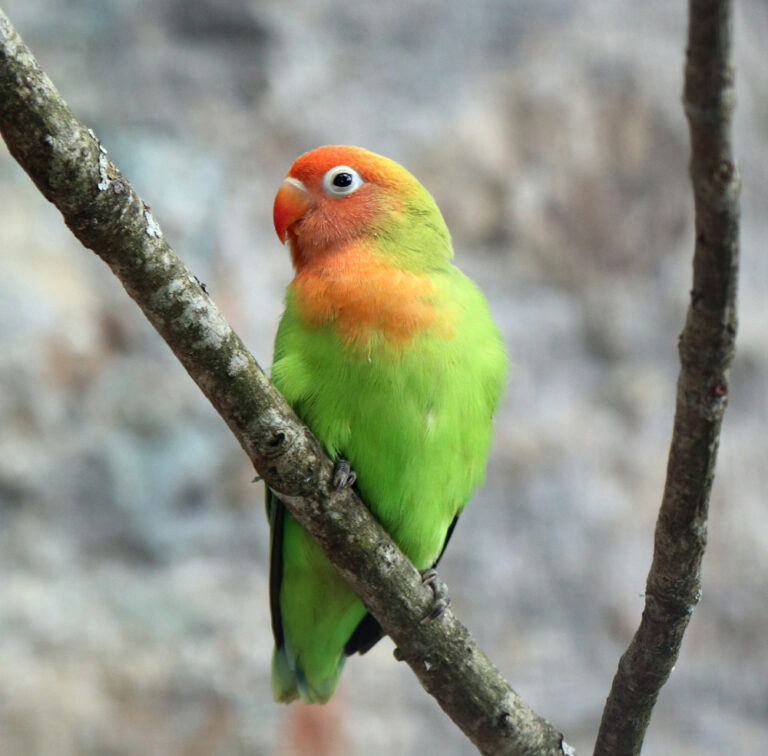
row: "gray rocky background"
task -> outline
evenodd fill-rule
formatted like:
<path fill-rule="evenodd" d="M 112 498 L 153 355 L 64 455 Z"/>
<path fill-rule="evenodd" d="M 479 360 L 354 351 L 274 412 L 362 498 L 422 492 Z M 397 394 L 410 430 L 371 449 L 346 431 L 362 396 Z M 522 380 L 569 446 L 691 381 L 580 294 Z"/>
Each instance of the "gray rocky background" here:
<path fill-rule="evenodd" d="M 435 195 L 453 232 L 458 264 L 481 284 L 504 333 L 514 365 L 485 484 L 464 515 L 442 567 L 456 610 L 522 696 L 588 753 L 618 657 L 638 623 L 670 433 L 677 370 L 676 343 L 688 297 L 692 243 L 687 134 L 680 103 L 686 4 L 683 0 L 549 0 L 350 3 L 339 0 L 5 0 L 4 8 L 74 110 L 94 131 L 148 203 L 177 251 L 186 259 L 262 364 L 266 366 L 291 266 L 271 227 L 271 198 L 294 156 L 322 143 L 355 143 L 388 155 L 408 166 Z M 267 534 L 261 486 L 227 429 L 100 261 L 80 246 L 4 150 L 0 150 L 0 751 L 1 755 L 471 754 L 474 750 L 393 656 L 390 641 L 349 662 L 334 704 L 325 709 L 277 706 L 269 694 L 270 634 L 267 605 Z M 766 219 L 768 140 L 768 4 L 763 0 L 737 2 L 736 36 L 739 97 L 735 137 L 743 175 L 743 272 L 739 342 L 713 500 L 703 591 L 674 674 L 661 695 L 643 753 L 710 755 L 760 753 L 768 736 L 768 343 Z"/>

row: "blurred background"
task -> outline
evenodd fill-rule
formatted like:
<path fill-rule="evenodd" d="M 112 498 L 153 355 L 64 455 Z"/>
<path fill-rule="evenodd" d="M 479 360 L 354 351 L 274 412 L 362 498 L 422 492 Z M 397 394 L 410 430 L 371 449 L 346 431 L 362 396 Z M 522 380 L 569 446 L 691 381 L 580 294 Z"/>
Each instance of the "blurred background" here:
<path fill-rule="evenodd" d="M 482 286 L 505 336 L 513 368 L 484 488 L 475 493 L 440 567 L 457 612 L 518 692 L 584 753 L 590 751 L 616 663 L 638 624 L 671 428 L 677 367 L 676 342 L 687 306 L 693 243 L 686 126 L 680 104 L 686 5 L 684 1 L 551 0 L 349 3 L 338 0 L 67 0 L 4 0 L 4 9 L 80 119 L 93 129 L 152 210 L 173 246 L 201 280 L 263 366 L 268 366 L 290 264 L 271 227 L 271 201 L 295 156 L 323 143 L 356 143 L 402 162 L 433 192 L 453 232 L 457 263 Z M 382 641 L 368 656 L 349 660 L 333 704 L 325 708 L 273 704 L 269 688 L 268 539 L 261 486 L 233 437 L 103 264 L 78 244 L 5 150 L 0 148 L 0 753 L 5 755 L 470 754 L 475 751 Z M 737 2 L 736 45 L 739 102 L 735 133 L 743 180 L 741 325 L 712 504 L 703 600 L 693 617 L 676 670 L 661 694 L 648 734 L 645 755 L 759 753 L 768 735 L 768 391 L 767 315 L 768 70 L 764 53 L 768 6 L 765 0 Z"/>

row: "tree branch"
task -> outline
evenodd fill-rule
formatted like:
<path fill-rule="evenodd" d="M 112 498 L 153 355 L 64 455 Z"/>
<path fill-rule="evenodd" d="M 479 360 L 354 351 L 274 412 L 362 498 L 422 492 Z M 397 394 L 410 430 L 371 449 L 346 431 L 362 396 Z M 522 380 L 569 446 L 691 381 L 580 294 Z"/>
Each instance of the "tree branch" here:
<path fill-rule="evenodd" d="M 432 591 L 422 585 L 419 575 L 357 497 L 350 490 L 336 495 L 331 488 L 332 463 L 271 383 L 198 282 L 171 249 L 149 209 L 109 158 L 94 134 L 76 120 L 4 14 L 0 10 L 0 130 L 9 149 L 46 198 L 57 206 L 74 235 L 106 262 L 231 429 L 259 473 L 313 537 L 398 646 L 400 657 L 409 663 L 424 687 L 484 754 L 560 754 L 572 752 L 556 730 L 536 714 L 513 691 L 449 609 L 435 623 L 421 624 L 431 605 Z"/>
<path fill-rule="evenodd" d="M 674 667 L 687 624 L 701 595 L 701 565 L 706 543 L 708 506 L 722 418 L 726 406 L 728 370 L 733 356 L 737 323 L 736 302 L 738 270 L 739 178 L 731 146 L 731 117 L 735 102 L 733 65 L 731 61 L 732 9 L 731 0 L 689 0 L 688 43 L 683 102 L 689 125 L 691 144 L 690 174 L 694 193 L 696 238 L 693 265 L 693 286 L 685 326 L 679 341 L 681 370 L 678 382 L 675 419 L 664 494 L 656 527 L 654 556 L 647 582 L 645 608 L 639 628 L 621 660 L 604 711 L 594 754 L 638 754 L 658 693 Z"/>

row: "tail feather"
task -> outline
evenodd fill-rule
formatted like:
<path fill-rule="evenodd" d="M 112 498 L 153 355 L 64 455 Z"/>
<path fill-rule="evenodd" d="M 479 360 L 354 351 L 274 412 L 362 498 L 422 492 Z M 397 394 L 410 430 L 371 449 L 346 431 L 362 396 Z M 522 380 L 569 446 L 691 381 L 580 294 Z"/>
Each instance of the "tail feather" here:
<path fill-rule="evenodd" d="M 299 698 L 306 703 L 326 703 L 332 696 L 338 683 L 345 661 L 345 656 L 341 654 L 335 669 L 331 674 L 320 680 L 309 680 L 288 645 L 284 643 L 280 648 L 276 647 L 273 653 L 271 669 L 271 683 L 274 699 L 279 702 L 288 703 Z"/>
<path fill-rule="evenodd" d="M 275 648 L 272 656 L 271 673 L 271 685 L 274 699 L 278 702 L 288 703 L 298 698 L 299 694 L 295 671 L 289 662 L 287 653 L 284 646 L 281 648 Z"/>

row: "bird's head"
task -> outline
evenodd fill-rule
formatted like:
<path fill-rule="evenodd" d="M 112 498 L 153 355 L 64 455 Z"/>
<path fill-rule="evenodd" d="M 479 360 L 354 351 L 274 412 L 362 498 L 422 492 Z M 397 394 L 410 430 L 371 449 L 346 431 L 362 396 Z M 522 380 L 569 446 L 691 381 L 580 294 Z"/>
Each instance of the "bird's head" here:
<path fill-rule="evenodd" d="M 303 154 L 293 163 L 275 198 L 273 215 L 276 232 L 281 241 L 289 243 L 296 269 L 349 244 L 361 241 L 382 250 L 386 255 L 388 249 L 399 258 L 421 254 L 430 257 L 433 250 L 446 246 L 450 252 L 450 240 L 442 218 L 431 196 L 409 172 L 393 161 L 358 147 L 344 146 L 324 146 Z M 437 237 L 424 243 L 424 235 Z"/>

